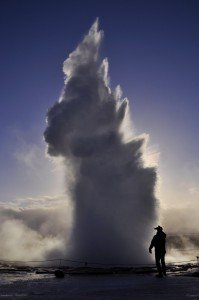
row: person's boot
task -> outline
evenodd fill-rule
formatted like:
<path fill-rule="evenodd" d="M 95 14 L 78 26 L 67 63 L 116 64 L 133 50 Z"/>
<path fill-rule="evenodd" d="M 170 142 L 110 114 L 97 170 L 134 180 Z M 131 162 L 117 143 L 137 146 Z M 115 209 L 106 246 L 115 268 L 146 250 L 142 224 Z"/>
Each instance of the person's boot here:
<path fill-rule="evenodd" d="M 161 278 L 163 277 L 162 273 L 160 273 L 156 275 L 156 277 Z"/>

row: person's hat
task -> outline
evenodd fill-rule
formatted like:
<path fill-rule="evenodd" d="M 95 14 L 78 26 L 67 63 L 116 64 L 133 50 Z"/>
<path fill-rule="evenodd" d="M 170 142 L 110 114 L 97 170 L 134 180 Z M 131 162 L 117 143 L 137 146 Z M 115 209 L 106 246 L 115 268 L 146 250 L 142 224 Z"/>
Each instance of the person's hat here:
<path fill-rule="evenodd" d="M 153 229 L 157 230 L 163 230 L 163 228 L 162 227 L 158 225 L 158 226 Z"/>

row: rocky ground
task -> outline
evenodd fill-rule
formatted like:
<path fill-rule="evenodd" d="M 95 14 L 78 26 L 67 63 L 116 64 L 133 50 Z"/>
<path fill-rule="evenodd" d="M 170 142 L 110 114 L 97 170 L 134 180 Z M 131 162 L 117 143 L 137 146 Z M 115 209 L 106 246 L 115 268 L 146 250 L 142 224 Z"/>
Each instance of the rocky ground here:
<path fill-rule="evenodd" d="M 147 299 L 153 300 L 170 299 L 180 300 L 189 299 L 194 300 L 199 299 L 199 287 L 198 266 L 188 264 L 179 266 L 168 266 L 168 276 L 160 279 L 155 277 L 155 269 L 150 267 L 128 268 L 91 268 L 87 267 L 73 268 L 66 267 L 62 269 L 65 273 L 65 277 L 61 279 L 54 277 L 55 268 L 37 268 L 23 267 L 1 268 L 0 280 L 1 284 L 0 289 L 0 299 L 56 299 L 79 300 L 93 300 L 136 299 L 144 300 Z"/>

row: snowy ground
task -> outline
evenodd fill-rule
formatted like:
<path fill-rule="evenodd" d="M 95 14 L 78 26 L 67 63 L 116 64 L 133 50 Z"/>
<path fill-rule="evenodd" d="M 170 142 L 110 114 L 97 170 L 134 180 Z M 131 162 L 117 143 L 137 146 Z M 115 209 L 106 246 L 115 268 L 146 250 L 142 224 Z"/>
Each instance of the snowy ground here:
<path fill-rule="evenodd" d="M 154 274 L 148 275 L 75 275 L 66 275 L 64 279 L 57 279 L 51 274 L 19 273 L 17 274 L 0 274 L 0 280 L 1 284 L 0 289 L 0 299 L 56 299 L 79 300 L 112 300 L 119 299 L 124 300 L 128 299 L 155 300 L 180 300 L 187 299 L 194 300 L 199 299 L 199 278 L 195 277 L 170 275 L 166 278 L 160 279 L 156 278 Z"/>

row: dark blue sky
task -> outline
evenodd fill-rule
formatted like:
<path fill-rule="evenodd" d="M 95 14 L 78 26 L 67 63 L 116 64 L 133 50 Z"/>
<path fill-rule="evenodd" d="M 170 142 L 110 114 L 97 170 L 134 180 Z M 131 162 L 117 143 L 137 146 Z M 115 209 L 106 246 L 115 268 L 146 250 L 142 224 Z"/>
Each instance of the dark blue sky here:
<path fill-rule="evenodd" d="M 26 148 L 30 149 L 33 144 L 43 148 L 42 136 L 45 125 L 45 115 L 48 108 L 59 96 L 63 83 L 62 63 L 67 56 L 76 46 L 96 18 L 99 17 L 101 28 L 106 32 L 102 49 L 102 56 L 108 57 L 110 64 L 111 87 L 121 84 L 125 96 L 129 98 L 132 111 L 133 121 L 137 133 L 148 132 L 151 137 L 151 145 L 155 145 L 161 153 L 160 160 L 160 172 L 162 179 L 163 192 L 169 189 L 171 193 L 170 197 L 175 197 L 178 190 L 182 189 L 183 193 L 193 187 L 197 190 L 198 182 L 196 178 L 199 168 L 198 154 L 199 150 L 198 134 L 199 122 L 198 114 L 199 106 L 199 2 L 195 0 L 169 0 L 105 1 L 19 0 L 0 0 L 0 37 L 1 41 L 0 70 L 0 79 L 1 83 L 0 96 L 1 105 L 0 134 L 1 141 L 0 150 L 0 186 L 2 193 L 1 200 L 27 195 L 44 193 L 37 180 L 33 182 L 32 177 L 24 181 L 24 166 L 19 164 L 18 153 Z M 46 189 L 48 185 L 43 183 Z"/>

